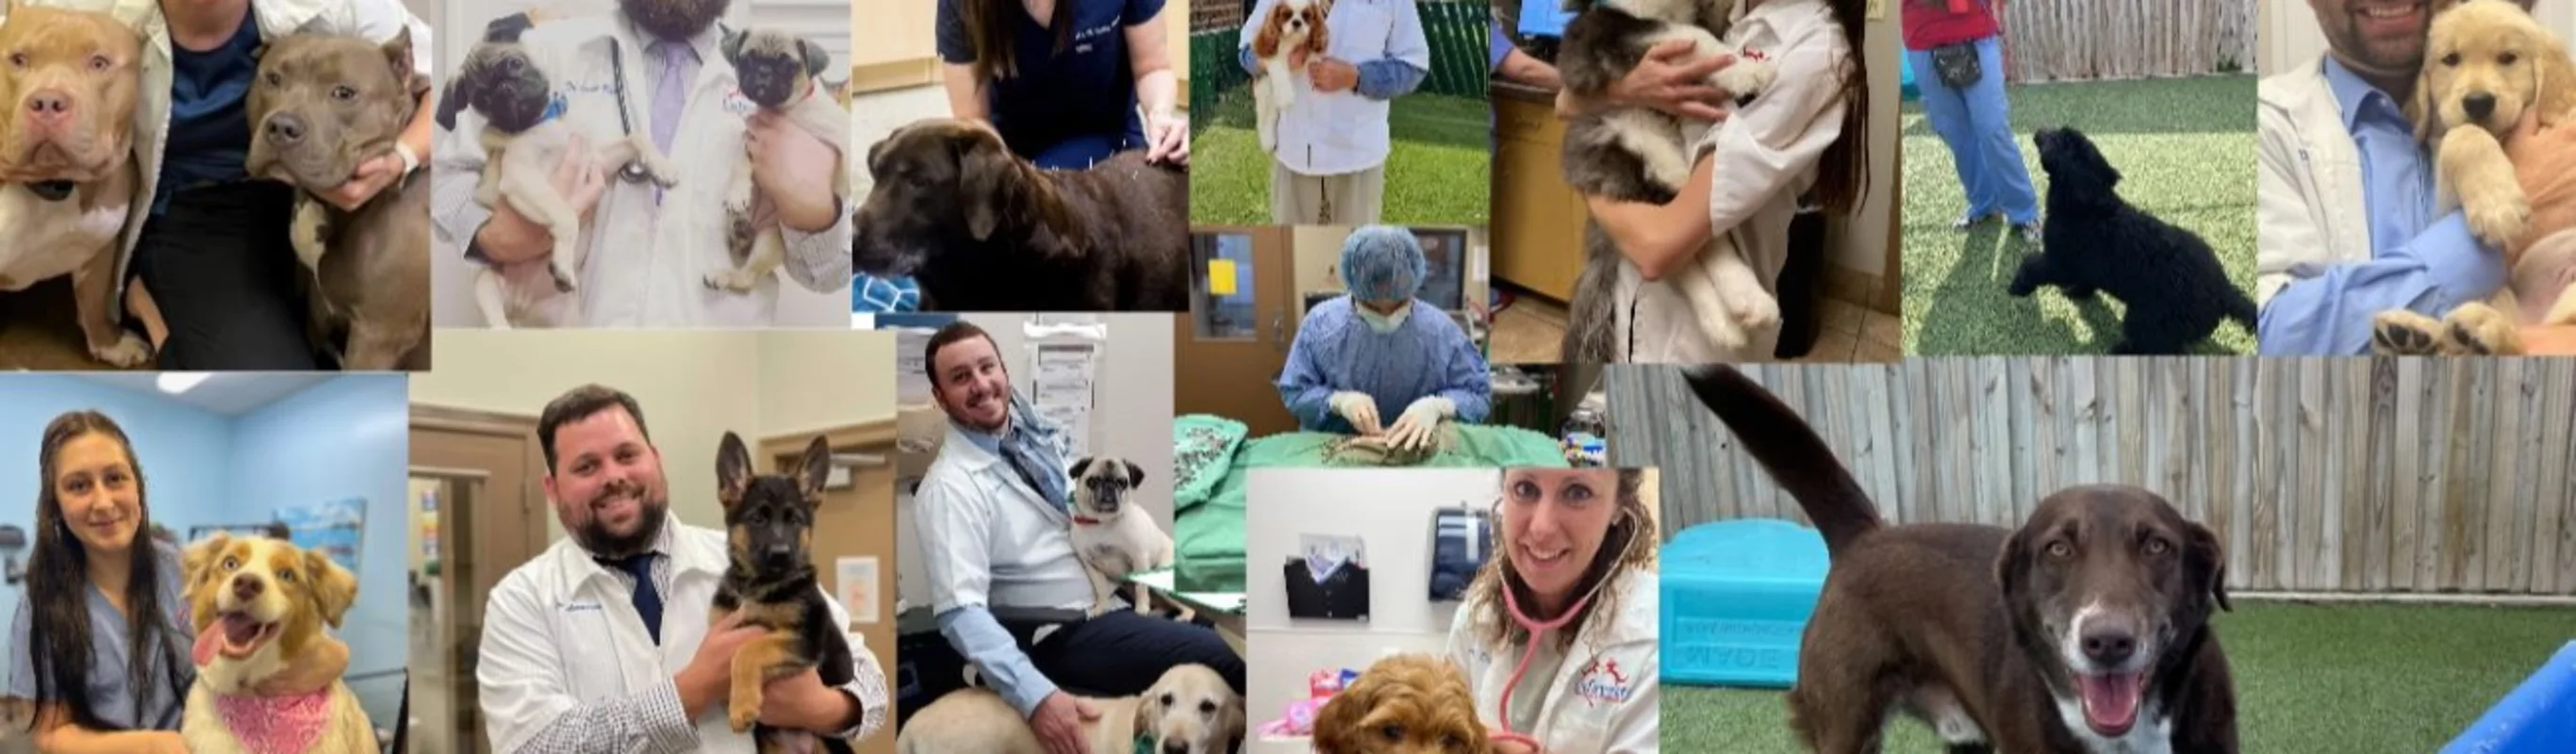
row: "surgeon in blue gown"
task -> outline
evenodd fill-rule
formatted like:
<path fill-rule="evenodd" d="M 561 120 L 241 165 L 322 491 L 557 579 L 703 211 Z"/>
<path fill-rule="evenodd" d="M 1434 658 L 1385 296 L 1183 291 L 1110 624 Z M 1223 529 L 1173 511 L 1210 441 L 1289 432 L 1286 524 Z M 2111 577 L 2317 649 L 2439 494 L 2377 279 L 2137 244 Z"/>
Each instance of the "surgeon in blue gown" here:
<path fill-rule="evenodd" d="M 1305 316 L 1278 382 L 1281 396 L 1303 430 L 1385 437 L 1395 447 L 1417 449 L 1431 445 L 1441 421 L 1482 422 L 1490 412 L 1490 371 L 1464 331 L 1437 307 L 1414 298 L 1427 276 L 1427 263 L 1419 243 L 1408 230 L 1387 226 L 1369 226 L 1357 229 L 1347 238 L 1338 268 L 1350 293 L 1316 305 Z"/>

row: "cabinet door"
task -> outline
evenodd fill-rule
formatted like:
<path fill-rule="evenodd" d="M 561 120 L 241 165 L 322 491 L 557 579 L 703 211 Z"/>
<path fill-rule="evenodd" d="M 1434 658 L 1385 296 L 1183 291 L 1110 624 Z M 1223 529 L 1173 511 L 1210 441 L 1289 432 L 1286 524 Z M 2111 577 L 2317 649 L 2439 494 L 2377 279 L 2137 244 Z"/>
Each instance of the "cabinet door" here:
<path fill-rule="evenodd" d="M 1581 200 L 1563 181 L 1560 164 L 1562 128 L 1547 105 L 1504 95 L 1493 98 L 1499 132 L 1498 151 L 1493 164 L 1492 260 L 1494 276 L 1563 302 L 1571 295 L 1581 264 L 1581 230 L 1587 213 Z"/>

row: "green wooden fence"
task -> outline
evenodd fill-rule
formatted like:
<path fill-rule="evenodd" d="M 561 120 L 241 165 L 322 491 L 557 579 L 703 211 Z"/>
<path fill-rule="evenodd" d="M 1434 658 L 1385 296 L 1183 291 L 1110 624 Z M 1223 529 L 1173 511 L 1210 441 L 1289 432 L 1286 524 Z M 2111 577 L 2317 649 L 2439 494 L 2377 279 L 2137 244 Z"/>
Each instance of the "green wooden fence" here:
<path fill-rule="evenodd" d="M 1458 2 L 1447 0 L 1424 0 L 1417 5 L 1432 58 L 1431 72 L 1417 92 L 1476 98 L 1486 97 L 1488 42 L 1490 7 L 1486 2 Z M 1239 65 L 1238 48 L 1240 28 L 1229 27 L 1194 31 L 1190 37 L 1191 99 L 1200 109 L 1213 110 L 1221 97 L 1233 95 L 1249 78 Z"/>

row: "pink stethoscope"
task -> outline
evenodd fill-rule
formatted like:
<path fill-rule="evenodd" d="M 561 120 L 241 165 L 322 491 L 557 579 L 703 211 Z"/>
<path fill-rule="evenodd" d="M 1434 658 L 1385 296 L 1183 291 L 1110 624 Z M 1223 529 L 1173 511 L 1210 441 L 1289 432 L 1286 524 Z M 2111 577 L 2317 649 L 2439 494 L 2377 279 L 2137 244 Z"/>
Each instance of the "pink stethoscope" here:
<path fill-rule="evenodd" d="M 1527 647 L 1502 691 L 1495 721 L 1497 730 L 1489 733 L 1489 741 L 1495 743 L 1509 742 L 1526 746 L 1531 750 L 1543 752 L 1543 748 L 1537 740 L 1527 735 L 1511 731 L 1509 724 L 1510 702 L 1512 694 L 1534 659 L 1545 633 L 1561 629 L 1573 620 L 1608 581 L 1606 577 L 1595 582 L 1590 589 L 1553 620 L 1539 620 L 1528 615 L 1519 604 L 1513 588 L 1507 581 L 1500 590 L 1508 613 L 1512 620 L 1529 633 Z M 1621 549 L 1627 545 L 1623 540 Z"/>

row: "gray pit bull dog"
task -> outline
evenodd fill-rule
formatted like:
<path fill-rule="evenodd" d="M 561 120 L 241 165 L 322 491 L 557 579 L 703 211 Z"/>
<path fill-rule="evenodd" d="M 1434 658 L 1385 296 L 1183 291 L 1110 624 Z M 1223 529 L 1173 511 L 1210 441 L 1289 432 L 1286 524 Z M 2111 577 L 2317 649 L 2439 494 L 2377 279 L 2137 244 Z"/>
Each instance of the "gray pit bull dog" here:
<path fill-rule="evenodd" d="M 313 274 L 308 331 L 324 349 L 340 354 L 342 367 L 349 370 L 427 370 L 430 344 L 429 209 L 430 182 L 424 170 L 388 186 L 355 210 L 342 211 L 315 197 L 346 183 L 364 162 L 393 153 L 398 136 L 410 120 L 429 81 L 413 73 L 411 38 L 407 29 L 381 45 L 356 37 L 300 33 L 272 42 L 261 54 L 257 78 L 246 103 L 253 135 L 245 168 L 251 176 L 290 183 L 299 189 L 290 237 L 299 257 Z"/>

